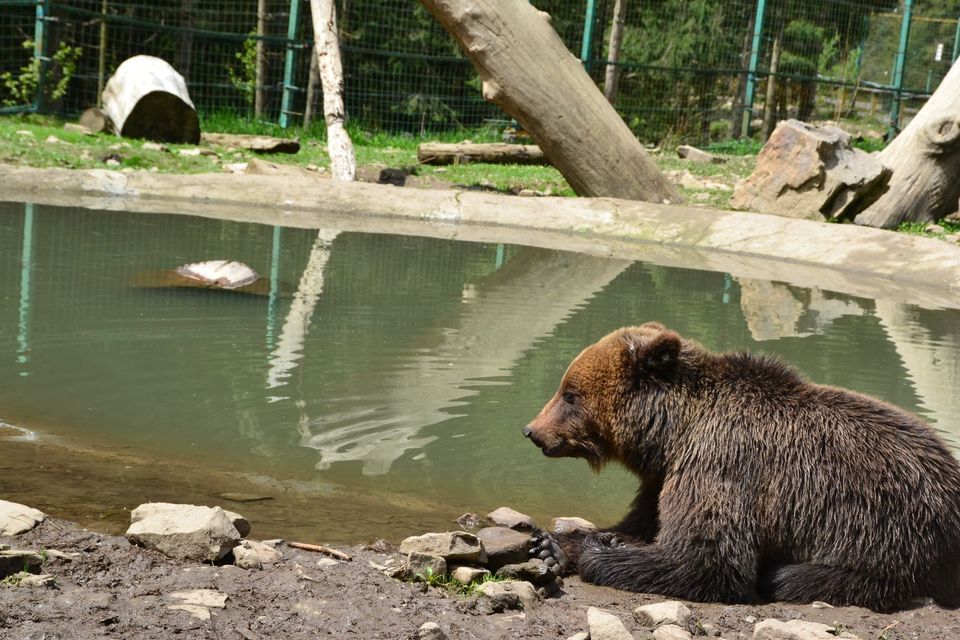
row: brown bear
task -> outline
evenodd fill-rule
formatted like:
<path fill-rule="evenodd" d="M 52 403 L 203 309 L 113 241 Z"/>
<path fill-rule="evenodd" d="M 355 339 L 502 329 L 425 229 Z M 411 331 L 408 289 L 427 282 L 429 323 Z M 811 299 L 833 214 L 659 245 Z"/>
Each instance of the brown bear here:
<path fill-rule="evenodd" d="M 899 608 L 915 598 L 927 595 L 943 606 L 960 606 L 960 466 L 939 436 L 919 418 L 892 405 L 858 393 L 813 383 L 777 359 L 743 353 L 716 354 L 655 322 L 613 332 L 585 350 L 570 364 L 555 395 L 523 432 L 549 457 L 582 457 L 597 471 L 608 461 L 620 462 L 642 481 L 627 517 L 611 529 L 590 535 L 537 534 L 533 553 L 562 568 L 577 569 L 586 582 L 698 601 L 742 603 L 770 600 L 864 606 L 879 611 Z"/>

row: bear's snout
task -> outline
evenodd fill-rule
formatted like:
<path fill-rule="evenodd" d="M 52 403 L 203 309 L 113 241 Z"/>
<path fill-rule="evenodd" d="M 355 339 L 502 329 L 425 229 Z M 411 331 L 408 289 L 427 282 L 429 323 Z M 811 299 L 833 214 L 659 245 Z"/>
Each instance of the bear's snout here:
<path fill-rule="evenodd" d="M 532 427 L 528 424 L 522 428 L 522 433 L 525 437 L 530 438 L 532 437 L 533 433 Z"/>

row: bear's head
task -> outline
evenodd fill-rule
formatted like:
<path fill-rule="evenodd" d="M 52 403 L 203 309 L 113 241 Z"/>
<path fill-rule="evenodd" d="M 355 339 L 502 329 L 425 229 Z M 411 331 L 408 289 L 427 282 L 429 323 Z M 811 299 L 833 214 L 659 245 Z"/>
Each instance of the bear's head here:
<path fill-rule="evenodd" d="M 577 457 L 585 459 L 595 471 L 608 461 L 617 460 L 631 466 L 637 451 L 644 443 L 643 430 L 658 430 L 665 426 L 665 409 L 659 401 L 669 390 L 678 368 L 682 341 L 679 335 L 658 323 L 651 322 L 640 326 L 619 329 L 583 350 L 569 366 L 556 393 L 533 420 L 523 428 L 523 434 L 534 442 L 545 455 L 552 457 Z"/>

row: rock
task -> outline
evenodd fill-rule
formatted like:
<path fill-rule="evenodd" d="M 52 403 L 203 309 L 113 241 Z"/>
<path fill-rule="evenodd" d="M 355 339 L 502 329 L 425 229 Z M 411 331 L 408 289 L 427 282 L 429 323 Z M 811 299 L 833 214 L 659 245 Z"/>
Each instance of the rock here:
<path fill-rule="evenodd" d="M 480 597 L 483 602 L 482 609 L 489 613 L 498 613 L 506 610 L 521 608 L 525 610 L 531 610 L 539 604 L 541 597 L 530 583 L 515 581 L 504 581 L 502 582 L 487 582 L 478 586 L 475 593 Z"/>
<path fill-rule="evenodd" d="M 45 574 L 36 574 L 24 573 L 21 578 L 16 582 L 17 586 L 26 587 L 41 587 L 52 588 L 56 587 L 56 579 L 53 575 Z"/>
<path fill-rule="evenodd" d="M 688 145 L 681 145 L 677 147 L 677 153 L 679 157 L 693 162 L 706 163 L 725 163 L 726 159 L 712 154 Z"/>
<path fill-rule="evenodd" d="M 167 594 L 166 598 L 174 603 L 167 606 L 168 609 L 185 611 L 193 617 L 203 620 L 210 620 L 212 608 L 223 609 L 228 595 L 209 589 L 198 589 Z"/>
<path fill-rule="evenodd" d="M 531 530 L 535 528 L 535 523 L 531 517 L 507 507 L 501 507 L 486 515 L 486 519 L 495 526 L 508 528 L 516 530 Z"/>
<path fill-rule="evenodd" d="M 402 541 L 399 550 L 402 554 L 408 555 L 413 552 L 417 552 L 441 556 L 448 562 L 461 562 L 465 563 L 478 562 L 486 562 L 486 556 L 483 545 L 475 535 L 462 531 L 440 533 L 430 533 L 419 536 L 411 536 Z"/>
<path fill-rule="evenodd" d="M 482 529 L 476 534 L 487 556 L 487 567 L 494 572 L 504 565 L 522 563 L 529 559 L 529 552 L 531 544 L 531 536 L 527 533 L 520 532 L 504 527 L 487 527 Z"/>
<path fill-rule="evenodd" d="M 144 150 L 165 152 L 169 150 L 167 146 L 160 143 L 149 141 L 147 141 L 142 144 L 141 148 Z"/>
<path fill-rule="evenodd" d="M 800 620 L 793 620 L 786 622 L 775 619 L 767 619 L 755 624 L 753 636 L 754 640 L 837 640 L 836 628 L 830 625 Z"/>
<path fill-rule="evenodd" d="M 40 511 L 18 503 L 11 502 L 0 500 L 0 535 L 5 536 L 11 536 L 20 534 L 30 530 L 45 519 L 45 514 Z"/>
<path fill-rule="evenodd" d="M 938 224 L 932 223 L 925 226 L 924 231 L 928 233 L 941 234 L 946 232 L 945 228 Z"/>
<path fill-rule="evenodd" d="M 548 587 L 553 585 L 556 581 L 557 576 L 540 558 L 532 559 L 522 563 L 504 565 L 496 571 L 496 577 L 529 582 L 538 587 Z"/>
<path fill-rule="evenodd" d="M 781 121 L 758 155 L 756 167 L 751 176 L 737 185 L 731 201 L 732 208 L 814 220 L 850 218 L 862 209 L 862 204 L 877 195 L 886 186 L 890 174 L 877 157 L 852 147 L 850 135 L 835 126 L 816 127 L 793 119 Z"/>
<path fill-rule="evenodd" d="M 5 550 L 0 552 L 0 578 L 15 574 L 24 571 L 32 573 L 40 568 L 43 563 L 42 557 L 37 552 L 22 550 Z"/>
<path fill-rule="evenodd" d="M 439 577 L 447 575 L 447 562 L 442 556 L 414 551 L 408 555 L 407 564 L 407 574 L 409 578 L 418 579 L 426 581 L 431 576 Z"/>
<path fill-rule="evenodd" d="M 446 640 L 447 636 L 437 622 L 426 622 L 418 628 L 417 637 L 420 640 Z"/>
<path fill-rule="evenodd" d="M 339 565 L 341 561 L 331 558 L 322 558 L 315 563 L 321 567 L 330 567 Z"/>
<path fill-rule="evenodd" d="M 283 555 L 273 547 L 258 541 L 248 540 L 242 540 L 237 546 L 233 548 L 233 554 L 235 559 L 234 564 L 238 567 L 246 569 L 262 568 L 265 565 L 271 565 L 280 563 L 283 559 Z"/>
<path fill-rule="evenodd" d="M 595 607 L 589 607 L 587 614 L 587 618 L 590 640 L 633 640 L 633 637 L 618 617 L 612 613 Z"/>
<path fill-rule="evenodd" d="M 82 554 L 74 552 L 64 552 L 53 549 L 47 549 L 46 552 L 48 558 L 63 560 L 69 562 L 81 558 Z"/>
<path fill-rule="evenodd" d="M 692 640 L 692 634 L 688 631 L 680 626 L 673 624 L 664 624 L 653 631 L 654 640 Z"/>
<path fill-rule="evenodd" d="M 577 517 L 557 517 L 552 520 L 551 525 L 552 532 L 561 533 L 571 533 L 575 531 L 593 531 L 597 530 L 597 526 L 585 519 Z"/>
<path fill-rule="evenodd" d="M 484 579 L 487 576 L 491 575 L 490 571 L 486 569 L 466 566 L 458 566 L 451 570 L 450 575 L 451 578 L 463 584 L 467 584 Z"/>
<path fill-rule="evenodd" d="M 692 612 L 686 605 L 678 601 L 666 601 L 637 607 L 634 611 L 634 616 L 638 623 L 644 626 L 655 627 L 666 624 L 678 625 L 685 628 L 692 620 Z"/>
<path fill-rule="evenodd" d="M 165 512 L 174 512 L 182 510 L 183 508 L 202 509 L 211 509 L 210 507 L 178 504 L 172 503 L 155 502 L 155 503 L 143 503 L 131 512 L 131 523 L 135 523 L 145 518 Z M 241 537 L 246 537 L 251 531 L 251 526 L 248 520 L 241 515 L 231 511 L 223 510 L 223 512 L 230 520 L 239 533 Z"/>
<path fill-rule="evenodd" d="M 200 142 L 200 129 L 198 116 L 189 95 L 184 78 L 166 61 L 152 56 L 138 55 L 126 60 L 118 66 L 106 85 L 102 95 L 103 109 L 118 134 L 129 138 L 140 138 L 162 142 L 196 144 Z"/>
<path fill-rule="evenodd" d="M 580 632 L 568 638 L 567 640 L 590 640 L 590 635 L 586 632 Z"/>
<path fill-rule="evenodd" d="M 473 529 L 478 527 L 480 523 L 480 518 L 476 513 L 468 512 L 458 518 L 455 522 L 464 529 Z"/>
<path fill-rule="evenodd" d="M 171 505 L 162 503 L 140 506 L 130 514 L 133 522 L 125 534 L 131 542 L 160 552 L 175 559 L 208 562 L 219 560 L 229 552 L 239 543 L 241 535 L 225 512 L 218 507 L 211 508 L 188 505 Z M 146 517 L 142 517 L 145 512 L 151 513 Z M 163 504 L 162 508 L 155 507 Z"/>

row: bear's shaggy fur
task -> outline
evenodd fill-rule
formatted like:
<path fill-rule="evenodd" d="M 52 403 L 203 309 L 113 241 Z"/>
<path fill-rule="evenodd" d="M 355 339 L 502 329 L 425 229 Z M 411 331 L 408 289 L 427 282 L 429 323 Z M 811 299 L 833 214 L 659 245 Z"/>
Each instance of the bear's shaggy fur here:
<path fill-rule="evenodd" d="M 960 606 L 960 466 L 937 434 L 916 416 L 876 399 L 839 388 L 815 384 L 775 359 L 741 353 L 715 354 L 655 322 L 616 331 L 586 349 L 571 363 L 556 394 L 523 432 L 548 456 L 581 457 L 597 471 L 610 460 L 622 463 L 642 480 L 630 513 L 613 529 L 584 536 L 539 536 L 534 553 L 567 557 L 585 581 L 639 592 L 656 593 L 695 601 L 742 602 L 774 600 L 855 605 L 890 611 L 919 596 L 930 596 L 943 606 Z"/>

